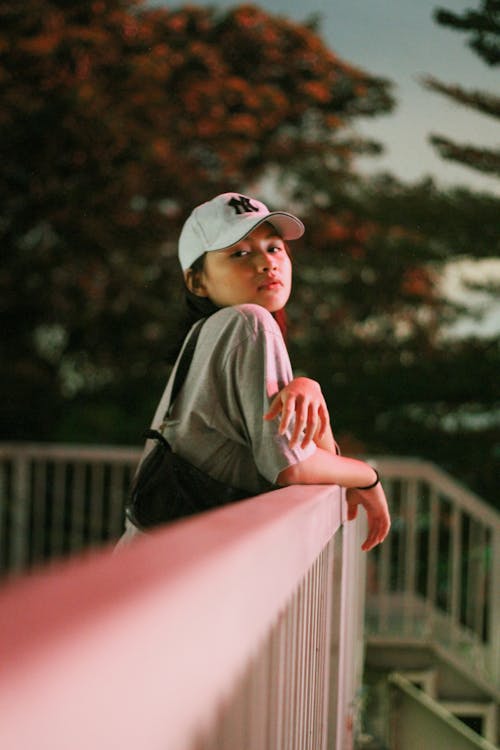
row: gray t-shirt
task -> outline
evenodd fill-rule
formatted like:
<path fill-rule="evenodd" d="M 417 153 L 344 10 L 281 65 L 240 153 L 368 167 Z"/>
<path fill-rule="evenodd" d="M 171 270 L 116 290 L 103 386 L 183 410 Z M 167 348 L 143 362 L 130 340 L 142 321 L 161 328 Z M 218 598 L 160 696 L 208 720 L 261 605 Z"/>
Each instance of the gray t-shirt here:
<path fill-rule="evenodd" d="M 285 436 L 278 435 L 279 417 L 271 421 L 262 419 L 273 398 L 293 377 L 287 350 L 280 330 L 272 315 L 263 307 L 252 303 L 221 309 L 206 321 L 201 331 L 187 377 L 172 408 L 170 417 L 163 430 L 174 451 L 216 479 L 256 494 L 268 490 L 283 469 L 305 459 L 314 452 L 316 446 L 290 448 L 289 441 L 294 421 Z M 152 425 L 155 430 L 160 427 L 170 396 L 176 365 L 157 409 Z"/>

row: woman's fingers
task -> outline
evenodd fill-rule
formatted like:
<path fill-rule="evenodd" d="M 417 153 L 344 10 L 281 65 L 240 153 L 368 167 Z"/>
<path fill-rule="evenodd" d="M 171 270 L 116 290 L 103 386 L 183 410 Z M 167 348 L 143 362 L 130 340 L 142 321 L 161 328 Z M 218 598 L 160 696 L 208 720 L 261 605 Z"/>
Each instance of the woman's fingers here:
<path fill-rule="evenodd" d="M 293 389 L 287 386 L 275 396 L 264 419 L 271 420 L 280 415 L 279 434 L 283 435 L 290 427 L 293 419 L 293 431 L 289 441 L 292 448 L 300 442 L 302 448 L 307 448 L 315 439 L 322 440 L 330 424 L 329 416 L 325 401 L 319 390 L 319 398 L 317 394 L 318 388 L 303 392 L 297 392 L 297 388 Z"/>
<path fill-rule="evenodd" d="M 281 395 L 282 394 L 278 393 L 271 403 L 268 412 L 264 415 L 264 419 L 271 420 L 277 417 L 281 413 L 282 409 L 282 402 Z"/>
<path fill-rule="evenodd" d="M 295 401 L 295 420 L 294 427 L 290 441 L 290 446 L 293 447 L 297 444 L 302 433 L 306 428 L 308 411 L 307 402 L 302 398 L 297 398 Z"/>
<path fill-rule="evenodd" d="M 384 492 L 380 484 L 371 490 L 365 491 L 361 491 L 351 487 L 347 492 L 348 510 L 348 521 L 356 517 L 357 509 L 359 504 L 363 505 L 367 514 L 368 530 L 368 534 L 362 545 L 362 551 L 368 551 L 385 540 L 390 528 L 390 517 Z"/>
<path fill-rule="evenodd" d="M 279 428 L 279 434 L 283 435 L 289 427 L 291 421 L 293 417 L 296 412 L 296 400 L 295 396 L 291 395 L 287 395 L 282 403 L 282 407 L 281 418 Z"/>
<path fill-rule="evenodd" d="M 318 439 L 322 440 L 330 424 L 330 420 L 328 410 L 324 401 L 320 406 L 318 410 L 318 415 L 320 423 L 320 426 L 318 434 Z"/>
<path fill-rule="evenodd" d="M 305 433 L 300 446 L 304 449 L 308 447 L 320 430 L 321 424 L 319 416 L 314 405 L 310 403 L 307 412 L 307 420 L 305 428 Z"/>

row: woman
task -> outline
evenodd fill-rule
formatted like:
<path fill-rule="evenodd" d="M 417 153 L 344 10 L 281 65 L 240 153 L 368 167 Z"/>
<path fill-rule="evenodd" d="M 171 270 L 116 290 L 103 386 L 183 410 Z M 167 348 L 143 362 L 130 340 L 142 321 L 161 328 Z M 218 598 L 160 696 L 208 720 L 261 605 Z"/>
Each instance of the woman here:
<path fill-rule="evenodd" d="M 183 227 L 179 242 L 179 256 L 193 317 L 206 317 L 185 382 L 173 405 L 170 417 L 160 428 L 175 452 L 214 478 L 255 495 L 276 487 L 294 484 L 337 484 L 347 488 L 348 518 L 355 518 L 359 504 L 364 505 L 368 520 L 368 536 L 361 548 L 368 550 L 385 539 L 390 523 L 385 496 L 376 471 L 366 463 L 339 455 L 330 427 L 326 407 L 319 386 L 307 378 L 293 378 L 286 346 L 277 321 L 291 293 L 292 266 L 286 242 L 300 237 L 305 230 L 301 221 L 287 212 L 270 212 L 261 201 L 235 193 L 225 193 L 195 208 Z M 153 420 L 153 426 L 158 430 L 170 398 L 173 376 L 168 383 Z M 126 537 L 133 536 L 138 531 L 129 524 Z"/>

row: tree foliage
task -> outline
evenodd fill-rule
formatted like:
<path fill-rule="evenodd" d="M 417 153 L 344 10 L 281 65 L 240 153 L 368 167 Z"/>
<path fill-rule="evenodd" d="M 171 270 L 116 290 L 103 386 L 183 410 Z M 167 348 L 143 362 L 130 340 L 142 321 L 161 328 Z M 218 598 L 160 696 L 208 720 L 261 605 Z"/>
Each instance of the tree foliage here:
<path fill-rule="evenodd" d="M 175 307 L 174 294 L 181 284 L 174 248 L 180 221 L 192 206 L 214 193 L 251 184 L 274 166 L 316 152 L 346 170 L 355 152 L 371 145 L 349 140 L 347 126 L 355 117 L 387 111 L 392 105 L 388 83 L 346 64 L 328 49 L 311 26 L 298 24 L 251 6 L 240 6 L 223 13 L 210 8 L 151 9 L 133 0 L 25 0 L 5 0 L 0 7 L 0 135 L 2 167 L 0 178 L 0 234 L 6 262 L 0 278 L 5 337 L 0 369 L 0 383 L 13 399 L 4 405 L 3 436 L 29 438 L 52 437 L 70 396 L 77 391 L 98 394 L 108 385 L 116 396 L 164 369 L 150 367 L 164 355 L 166 330 Z"/>
<path fill-rule="evenodd" d="M 451 12 L 445 8 L 437 8 L 433 16 L 439 24 L 467 33 L 469 37 L 468 44 L 471 49 L 479 55 L 488 65 L 497 65 L 500 61 L 500 4 L 499 0 L 481 0 L 479 8 L 475 9 L 468 9 L 461 15 Z"/>
<path fill-rule="evenodd" d="M 483 59 L 490 67 L 500 64 L 500 0 L 480 0 L 479 9 L 467 9 L 461 16 L 442 8 L 437 9 L 434 16 L 438 23 L 469 34 L 469 47 Z M 474 146 L 470 143 L 458 143 L 442 135 L 432 134 L 429 139 L 442 158 L 460 163 L 483 173 L 500 176 L 500 149 Z M 497 119 L 500 119 L 500 97 L 485 91 L 468 90 L 457 84 L 448 85 L 431 76 L 423 77 L 423 84 L 431 90 L 446 96 L 455 102 Z"/>

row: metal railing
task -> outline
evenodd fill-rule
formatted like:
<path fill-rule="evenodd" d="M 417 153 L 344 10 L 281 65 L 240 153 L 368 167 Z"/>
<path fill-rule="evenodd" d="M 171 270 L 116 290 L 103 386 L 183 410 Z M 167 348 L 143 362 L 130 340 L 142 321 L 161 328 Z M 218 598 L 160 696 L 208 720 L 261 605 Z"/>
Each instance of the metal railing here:
<path fill-rule="evenodd" d="M 358 521 L 342 525 L 344 502 L 340 488 L 294 486 L 165 526 L 113 553 L 109 547 L 5 582 L 0 591 L 0 732 L 3 750 L 38 748 L 83 750 L 108 747 L 183 750 L 271 750 L 352 749 L 352 729 L 361 666 L 364 578 Z"/>
<path fill-rule="evenodd" d="M 367 595 L 367 631 L 371 639 L 426 641 L 441 645 L 471 672 L 497 686 L 500 678 L 500 525 L 497 512 L 432 464 L 419 460 L 378 457 L 377 462 L 390 503 L 393 522 L 391 533 L 384 544 L 369 555 Z M 44 562 L 116 539 L 121 535 L 124 502 L 140 453 L 137 449 L 58 445 L 0 444 L 0 566 L 5 576 L 16 574 Z"/>
<path fill-rule="evenodd" d="M 132 477 L 141 455 L 141 449 L 101 446 L 13 443 L 0 443 L 0 574 L 7 575 L 17 574 L 52 560 L 98 546 L 119 537 L 123 529 L 123 510 Z"/>
<path fill-rule="evenodd" d="M 370 558 L 367 591 L 367 632 L 371 639 L 411 641 L 424 641 L 439 645 L 470 672 L 499 689 L 500 676 L 500 515 L 480 499 L 431 463 L 415 459 L 380 458 L 376 461 L 390 502 L 393 521 L 390 536 Z"/>

